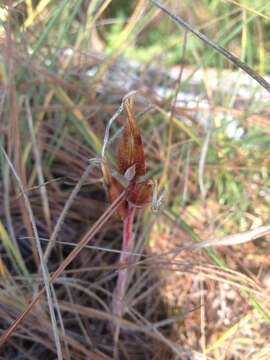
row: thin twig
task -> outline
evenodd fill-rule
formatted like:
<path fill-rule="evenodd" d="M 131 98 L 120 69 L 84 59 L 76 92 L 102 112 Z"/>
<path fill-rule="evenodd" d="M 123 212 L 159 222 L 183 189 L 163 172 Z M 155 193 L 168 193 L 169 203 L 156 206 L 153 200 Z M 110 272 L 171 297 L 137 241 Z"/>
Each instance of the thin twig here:
<path fill-rule="evenodd" d="M 191 32 L 206 43 L 216 50 L 228 59 L 238 67 L 242 69 L 250 76 L 262 86 L 270 93 L 270 84 L 261 76 L 238 58 L 211 40 L 199 31 L 195 29 L 182 19 L 160 4 L 154 0 L 148 0 L 153 4 L 159 8 L 168 15 L 179 24 Z M 265 7 L 269 5 L 270 4 L 266 4 Z"/>

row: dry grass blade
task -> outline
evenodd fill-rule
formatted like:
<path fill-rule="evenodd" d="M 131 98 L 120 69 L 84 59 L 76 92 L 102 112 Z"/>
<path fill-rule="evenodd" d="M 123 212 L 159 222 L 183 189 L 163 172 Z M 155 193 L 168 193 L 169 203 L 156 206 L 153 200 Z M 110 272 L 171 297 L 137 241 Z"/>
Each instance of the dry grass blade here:
<path fill-rule="evenodd" d="M 208 148 L 210 139 L 212 125 L 212 121 L 210 120 L 208 125 L 207 128 L 206 135 L 202 146 L 199 164 L 199 169 L 198 174 L 200 189 L 202 200 L 203 206 L 205 209 L 206 203 L 205 205 L 206 197 L 206 193 L 203 176 L 204 174 L 204 170 L 207 153 Z"/>
<path fill-rule="evenodd" d="M 45 285 L 44 288 L 44 292 L 46 291 L 48 303 L 53 329 L 58 358 L 62 360 L 62 353 L 60 340 L 58 332 L 52 297 L 49 280 L 48 270 L 43 260 L 43 254 L 41 246 L 39 239 L 39 236 L 32 209 L 28 198 L 24 190 L 23 185 L 16 171 L 4 149 L 0 143 L 0 148 L 17 181 L 21 191 L 23 194 L 27 211 L 28 211 L 37 247 L 39 256 L 42 273 Z M 0 346 L 1 348 L 1 341 Z"/>
<path fill-rule="evenodd" d="M 34 11 L 30 11 L 32 12 L 28 13 L 28 17 L 24 23 L 24 27 L 26 28 L 30 26 L 32 26 L 31 25 L 35 19 L 35 18 L 41 14 L 43 10 L 45 10 L 47 6 L 50 1 L 51 0 L 43 0 L 41 1 L 40 1 Z"/>
<path fill-rule="evenodd" d="M 265 225 L 253 230 L 248 231 L 236 234 L 225 236 L 220 237 L 206 240 L 196 244 L 190 245 L 189 249 L 190 248 L 203 248 L 215 246 L 228 246 L 237 245 L 253 241 L 266 235 L 270 233 L 270 225 Z"/>
<path fill-rule="evenodd" d="M 44 176 L 43 175 L 41 158 L 37 141 L 34 130 L 33 123 L 32 115 L 31 113 L 29 101 L 27 97 L 24 98 L 24 99 L 26 107 L 28 124 L 32 140 L 33 145 L 33 149 L 35 157 L 37 171 L 40 188 L 41 195 L 44 212 L 44 213 L 48 228 L 48 230 L 49 234 L 52 230 L 51 218 L 49 205 L 48 194 L 47 196 L 46 186 L 42 186 L 45 182 Z"/>
<path fill-rule="evenodd" d="M 47 247 L 44 254 L 44 260 L 46 263 L 50 255 L 51 250 L 52 250 L 54 245 L 55 245 L 56 238 L 59 231 L 66 215 L 72 203 L 79 191 L 83 183 L 88 177 L 93 167 L 93 163 L 90 163 L 78 182 L 70 195 L 68 200 L 67 200 L 63 209 L 54 228 L 53 232 L 51 236 Z"/>
<path fill-rule="evenodd" d="M 238 2 L 234 0 L 224 0 L 222 1 L 226 1 L 230 2 L 235 5 L 244 9 L 261 17 L 269 21 L 270 20 L 269 16 L 266 15 L 262 13 L 257 11 L 254 9 L 249 7 L 244 4 Z"/>
<path fill-rule="evenodd" d="M 110 206 L 99 219 L 84 236 L 78 244 L 66 258 L 50 278 L 49 277 L 48 284 L 51 285 L 54 281 L 77 255 L 106 222 L 114 212 L 123 200 L 125 193 L 123 192 Z M 0 339 L 0 347 L 4 345 L 4 344 L 16 329 L 21 323 L 25 317 L 37 302 L 45 291 L 45 286 L 35 297 L 28 306 L 4 334 Z"/>
<path fill-rule="evenodd" d="M 179 72 L 174 88 L 174 96 L 172 100 L 172 105 L 171 103 L 172 110 L 170 116 L 168 130 L 168 136 L 167 149 L 164 167 L 162 176 L 160 180 L 159 187 L 161 188 L 168 180 L 168 171 L 171 155 L 172 138 L 173 132 L 173 121 L 175 108 L 177 100 L 178 93 L 180 89 L 181 81 L 183 73 L 185 56 L 186 52 L 187 38 L 187 32 L 185 31 L 184 35 L 183 52 L 182 50 L 181 60 L 181 64 Z"/>
<path fill-rule="evenodd" d="M 133 29 L 136 25 L 136 22 L 140 13 L 143 9 L 145 0 L 139 0 L 133 13 L 129 21 L 126 26 L 123 30 L 121 34 L 119 36 L 116 43 L 114 45 L 115 52 L 114 52 L 109 60 L 99 69 L 98 76 L 102 77 L 108 68 L 110 64 L 112 64 L 117 58 L 120 54 L 122 50 L 122 47 L 125 46 L 125 42 Z"/>

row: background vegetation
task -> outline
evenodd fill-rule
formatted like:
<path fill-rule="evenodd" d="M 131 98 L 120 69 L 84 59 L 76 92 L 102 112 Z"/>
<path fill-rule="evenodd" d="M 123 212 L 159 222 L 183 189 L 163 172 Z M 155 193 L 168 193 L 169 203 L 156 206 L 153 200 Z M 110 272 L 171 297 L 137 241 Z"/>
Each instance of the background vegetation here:
<path fill-rule="evenodd" d="M 1 1 L 0 12 L 0 117 L 1 168 L 0 191 L 0 328 L 3 341 L 8 328 L 25 309 L 31 310 L 0 349 L 0 355 L 4 359 L 183 359 L 269 359 L 270 303 L 269 221 L 270 199 L 270 152 L 269 93 L 248 76 L 195 36 L 188 34 L 148 1 L 98 0 L 35 0 L 15 1 Z M 149 206 L 137 212 L 133 254 L 129 268 L 129 283 L 124 301 L 127 313 L 117 321 L 121 326 L 119 342 L 114 341 L 115 323 L 110 309 L 116 281 L 122 237 L 122 223 L 115 214 L 105 220 L 95 234 L 89 232 L 109 206 L 104 188 L 99 162 L 106 126 L 118 109 L 124 96 L 133 89 L 139 91 L 135 99 L 135 109 L 142 135 L 148 174 L 159 182 L 159 190 L 166 189 L 163 203 L 158 213 L 151 213 Z M 270 2 L 245 0 L 194 1 L 162 1 L 163 5 L 245 62 L 269 82 L 270 62 Z M 89 242 L 58 276 L 37 303 L 30 309 L 29 304 L 82 238 Z M 111 127 L 108 156 L 113 165 L 119 142 L 119 133 L 126 119 L 126 112 L 121 112 Z"/>

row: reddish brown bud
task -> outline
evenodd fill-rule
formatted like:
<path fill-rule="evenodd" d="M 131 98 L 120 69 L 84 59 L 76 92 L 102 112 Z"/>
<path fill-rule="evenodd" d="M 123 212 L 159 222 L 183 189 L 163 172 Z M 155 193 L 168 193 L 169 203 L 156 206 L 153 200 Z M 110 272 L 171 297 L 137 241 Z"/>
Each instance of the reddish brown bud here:
<path fill-rule="evenodd" d="M 127 190 L 127 201 L 136 206 L 143 206 L 149 204 L 152 192 L 152 184 L 148 181 L 146 182 L 139 183 L 137 184 L 131 183 Z"/>
<path fill-rule="evenodd" d="M 125 199 L 118 208 L 117 212 L 120 218 L 123 219 L 128 215 L 128 205 L 141 207 L 150 203 L 150 200 L 153 189 L 153 181 L 147 181 L 136 183 L 139 177 L 145 175 L 145 163 L 144 154 L 140 132 L 133 110 L 134 102 L 134 95 L 128 100 L 125 101 L 125 105 L 128 115 L 127 122 L 124 129 L 122 138 L 120 142 L 117 157 L 117 170 L 125 179 L 129 184 L 126 189 L 111 173 L 110 167 L 107 164 L 105 158 L 102 163 L 102 170 L 109 195 L 109 199 L 111 203 L 124 191 L 126 190 Z"/>
<path fill-rule="evenodd" d="M 109 166 L 104 162 L 102 164 L 102 169 L 105 182 L 105 183 L 107 187 L 109 198 L 110 203 L 113 203 L 125 189 L 125 188 L 116 178 L 112 176 Z M 122 220 L 127 216 L 128 206 L 128 205 L 127 201 L 123 201 L 116 210 L 119 216 Z"/>
<path fill-rule="evenodd" d="M 135 165 L 135 177 L 141 176 L 145 175 L 145 165 L 144 154 L 140 132 L 133 110 L 134 101 L 134 97 L 130 97 L 130 102 L 126 101 L 125 104 L 128 115 L 128 120 L 124 130 L 123 134 L 118 151 L 117 160 L 117 167 L 119 172 L 123 175 L 125 174 L 126 170 Z"/>

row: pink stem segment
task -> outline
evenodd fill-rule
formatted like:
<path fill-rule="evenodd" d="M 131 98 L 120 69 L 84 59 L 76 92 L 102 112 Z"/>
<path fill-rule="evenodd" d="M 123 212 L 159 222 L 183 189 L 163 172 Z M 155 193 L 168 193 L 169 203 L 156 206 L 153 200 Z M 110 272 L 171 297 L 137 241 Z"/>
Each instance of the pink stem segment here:
<path fill-rule="evenodd" d="M 123 227 L 123 239 L 122 250 L 123 252 L 120 257 L 120 265 L 127 265 L 130 257 L 130 253 L 132 249 L 132 229 L 136 208 L 129 204 L 128 212 L 127 216 L 124 220 Z M 125 293 L 125 289 L 127 276 L 127 268 L 119 270 L 118 276 L 117 283 L 113 300 L 113 307 L 112 305 L 113 314 L 117 316 L 122 316 L 122 301 Z"/>

